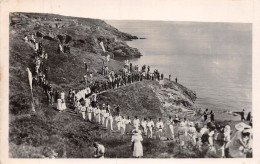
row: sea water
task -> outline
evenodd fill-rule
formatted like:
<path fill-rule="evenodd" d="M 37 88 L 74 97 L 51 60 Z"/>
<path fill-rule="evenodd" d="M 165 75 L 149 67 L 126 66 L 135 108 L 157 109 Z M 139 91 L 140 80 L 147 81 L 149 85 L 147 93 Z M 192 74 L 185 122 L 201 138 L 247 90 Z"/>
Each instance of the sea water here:
<path fill-rule="evenodd" d="M 172 81 L 177 77 L 179 83 L 196 92 L 197 96 L 196 104 L 203 109 L 207 108 L 215 112 L 216 118 L 237 120 L 241 117 L 232 115 L 222 114 L 226 111 L 241 111 L 244 109 L 248 112 L 252 110 L 252 24 L 226 23 L 180 22 L 155 21 L 121 21 L 107 20 L 106 22 L 111 25 L 124 32 L 147 39 L 140 39 L 127 42 L 129 46 L 134 47 L 139 49 L 143 56 L 130 61 L 141 66 L 145 64 L 153 69 L 158 69 L 161 74 L 162 72 L 167 79 L 170 73 Z"/>

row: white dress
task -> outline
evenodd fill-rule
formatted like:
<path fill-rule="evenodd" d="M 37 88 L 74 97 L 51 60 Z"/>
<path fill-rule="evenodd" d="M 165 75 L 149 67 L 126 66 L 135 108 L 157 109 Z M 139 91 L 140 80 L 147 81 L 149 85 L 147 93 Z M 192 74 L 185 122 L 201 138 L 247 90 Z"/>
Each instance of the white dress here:
<path fill-rule="evenodd" d="M 148 138 L 152 138 L 153 134 L 153 132 L 154 122 L 152 121 L 148 121 L 147 125 L 148 131 L 148 135 L 147 133 L 148 137 Z"/>
<path fill-rule="evenodd" d="M 142 121 L 141 126 L 142 126 L 144 135 L 147 135 L 147 121 Z"/>
<path fill-rule="evenodd" d="M 61 111 L 62 109 L 62 101 L 63 100 L 59 99 L 57 101 L 57 109 Z"/>
<path fill-rule="evenodd" d="M 119 131 L 121 126 L 121 120 L 122 120 L 121 116 L 116 116 L 115 119 L 117 127 L 118 132 Z"/>
<path fill-rule="evenodd" d="M 87 110 L 88 120 L 91 121 L 92 121 L 92 107 L 90 105 L 88 108 L 87 106 Z"/>
<path fill-rule="evenodd" d="M 143 139 L 141 135 L 139 134 L 134 134 L 132 137 L 131 142 L 134 142 L 133 155 L 135 157 L 142 157 L 143 155 L 143 149 L 141 141 L 143 141 Z"/>
<path fill-rule="evenodd" d="M 95 119 L 97 123 L 100 123 L 100 109 L 98 107 L 95 112 L 96 119 Z"/>
<path fill-rule="evenodd" d="M 120 124 L 121 122 L 120 128 L 121 134 L 124 134 L 125 133 L 126 125 L 126 119 L 122 118 L 124 119 L 121 119 L 121 120 Z"/>
<path fill-rule="evenodd" d="M 139 128 L 140 124 L 140 123 L 139 119 L 134 119 L 133 122 L 134 128 L 137 129 Z"/>
<path fill-rule="evenodd" d="M 63 92 L 59 93 L 61 94 L 61 98 L 62 100 L 65 99 L 65 93 Z"/>
<path fill-rule="evenodd" d="M 129 119 L 125 120 L 125 128 L 126 126 L 125 131 L 126 133 L 130 133 L 131 131 L 131 121 L 132 120 Z"/>
<path fill-rule="evenodd" d="M 167 138 L 172 139 L 174 139 L 174 127 L 173 126 L 174 122 L 172 120 L 168 120 L 167 125 L 167 135 L 166 133 L 167 137 Z"/>
<path fill-rule="evenodd" d="M 80 106 L 80 111 L 82 114 L 83 119 L 85 120 L 86 116 L 85 115 L 86 107 L 81 105 Z"/>
<path fill-rule="evenodd" d="M 162 121 L 159 122 L 158 123 L 157 121 L 156 126 L 158 130 L 157 135 L 157 136 L 159 140 L 162 136 L 162 131 L 164 126 Z"/>
<path fill-rule="evenodd" d="M 108 126 L 107 124 L 108 131 L 113 131 L 113 118 L 110 114 L 110 116 L 108 116 L 107 120 L 108 118 Z"/>

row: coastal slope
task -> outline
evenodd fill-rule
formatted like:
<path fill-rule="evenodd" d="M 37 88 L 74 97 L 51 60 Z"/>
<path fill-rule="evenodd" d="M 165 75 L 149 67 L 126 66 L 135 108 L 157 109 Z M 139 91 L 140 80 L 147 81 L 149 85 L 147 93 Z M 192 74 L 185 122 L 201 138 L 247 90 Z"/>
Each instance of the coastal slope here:
<path fill-rule="evenodd" d="M 33 49 L 23 39 L 25 34 L 29 35 L 34 32 L 37 36 L 35 40 L 43 42 L 43 48 L 48 54 L 48 76 L 49 82 L 53 84 L 57 90 L 65 90 L 67 95 L 69 89 L 82 89 L 84 86 L 82 79 L 85 74 L 84 65 L 84 61 L 88 64 L 90 72 L 93 72 L 94 79 L 98 81 L 107 80 L 101 73 L 102 64 L 105 59 L 100 43 L 103 42 L 108 52 L 116 57 L 125 57 L 132 58 L 141 56 L 140 52 L 136 49 L 128 46 L 125 41 L 139 38 L 119 31 L 117 29 L 98 19 L 79 18 L 50 14 L 26 13 L 10 13 L 10 38 L 9 71 L 10 75 L 9 82 L 9 116 L 10 120 L 9 125 L 9 132 L 10 156 L 17 158 L 41 158 L 46 156 L 46 151 L 52 150 L 58 153 L 58 158 L 85 158 L 92 157 L 92 145 L 93 141 L 101 141 L 107 149 L 106 156 L 113 158 L 124 158 L 131 157 L 130 142 L 130 136 L 119 136 L 117 133 L 109 134 L 98 126 L 84 121 L 81 116 L 70 112 L 59 113 L 54 106 L 48 105 L 47 97 L 43 92 L 41 88 L 37 86 L 33 88 L 33 94 L 36 101 L 36 113 L 31 113 L 31 103 L 32 99 L 26 69 L 28 66 L 32 71 L 34 58 Z M 196 109 L 195 101 L 196 99 L 196 93 L 177 83 L 166 79 L 159 81 L 150 81 L 146 80 L 138 82 L 119 88 L 100 93 L 97 98 L 100 104 L 107 103 L 114 105 L 119 105 L 121 111 L 124 116 L 129 116 L 132 118 L 136 115 L 141 118 L 146 117 L 150 117 L 157 120 L 160 116 L 164 121 L 169 115 L 178 114 L 183 114 L 183 118 L 186 111 Z M 173 150 L 168 147 L 168 143 L 159 143 L 159 141 L 147 140 L 143 143 L 144 145 L 145 157 L 159 157 L 159 154 L 166 151 L 170 154 Z M 110 70 L 119 71 L 125 66 L 123 62 L 112 59 L 107 64 Z M 59 43 L 70 45 L 70 53 L 57 53 Z M 191 152 L 192 156 L 196 156 L 196 152 Z M 122 151 L 129 152 L 121 154 Z"/>

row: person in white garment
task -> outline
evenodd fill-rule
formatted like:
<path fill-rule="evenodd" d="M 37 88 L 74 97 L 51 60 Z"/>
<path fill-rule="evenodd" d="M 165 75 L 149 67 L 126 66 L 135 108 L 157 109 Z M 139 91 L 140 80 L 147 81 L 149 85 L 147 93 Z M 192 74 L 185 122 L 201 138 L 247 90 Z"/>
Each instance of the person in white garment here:
<path fill-rule="evenodd" d="M 106 57 L 107 62 L 109 62 L 110 58 L 110 57 L 109 53 Z"/>
<path fill-rule="evenodd" d="M 152 138 L 153 136 L 153 130 L 154 126 L 155 126 L 153 121 L 151 117 L 147 123 L 147 125 L 148 133 L 147 131 L 148 138 Z"/>
<path fill-rule="evenodd" d="M 231 128 L 229 125 L 226 125 L 224 129 L 224 143 L 222 147 L 220 148 L 221 150 L 221 157 L 224 158 L 226 157 L 226 154 L 225 154 L 227 147 L 228 149 L 228 145 L 230 142 Z"/>
<path fill-rule="evenodd" d="M 87 111 L 88 121 L 92 122 L 92 114 L 93 110 L 92 112 L 92 107 L 89 105 L 88 104 Z"/>
<path fill-rule="evenodd" d="M 65 92 L 63 91 L 61 91 L 60 96 L 60 97 L 63 101 L 65 98 Z"/>
<path fill-rule="evenodd" d="M 89 86 L 86 88 L 86 94 L 90 94 L 91 92 L 91 90 Z"/>
<path fill-rule="evenodd" d="M 189 146 L 195 146 L 196 144 L 196 135 L 197 137 L 196 133 L 197 133 L 195 126 L 193 122 L 189 122 L 189 127 L 187 132 L 191 145 Z"/>
<path fill-rule="evenodd" d="M 143 135 L 146 136 L 147 136 L 147 120 L 148 119 L 144 118 L 141 123 L 141 124 L 143 131 Z"/>
<path fill-rule="evenodd" d="M 100 114 L 101 112 L 98 105 L 95 112 L 96 122 L 96 123 L 100 124 Z"/>
<path fill-rule="evenodd" d="M 107 130 L 108 128 L 108 122 L 109 112 L 107 110 L 106 113 L 104 115 L 104 126 Z"/>
<path fill-rule="evenodd" d="M 157 138 L 160 139 L 161 139 L 164 125 L 161 119 L 162 118 L 159 118 L 157 123 L 156 124 L 156 128 L 158 129 L 157 134 Z"/>
<path fill-rule="evenodd" d="M 63 100 L 59 99 L 57 101 L 57 108 L 61 113 L 62 109 L 62 101 Z"/>
<path fill-rule="evenodd" d="M 109 132 L 113 131 L 113 118 L 110 112 L 108 117 L 108 119 L 107 117 L 108 123 L 107 128 Z"/>
<path fill-rule="evenodd" d="M 103 106 L 101 110 L 101 116 L 100 114 L 101 119 L 100 117 L 101 121 L 101 124 L 104 125 L 105 123 L 105 117 L 104 117 L 106 112 L 105 105 L 104 103 Z"/>
<path fill-rule="evenodd" d="M 125 122 L 126 127 L 125 132 L 127 134 L 131 133 L 131 120 L 129 116 L 128 116 Z"/>
<path fill-rule="evenodd" d="M 93 107 L 92 108 L 92 116 L 93 120 L 91 121 L 96 122 L 96 112 L 97 108 Z M 90 104 L 90 106 L 91 106 L 91 105 Z"/>
<path fill-rule="evenodd" d="M 117 131 L 120 131 L 121 126 L 121 122 L 122 118 L 119 113 L 115 118 L 115 120 L 117 127 Z"/>
<path fill-rule="evenodd" d="M 167 133 L 166 134 L 167 140 L 173 140 L 174 138 L 174 122 L 171 116 L 169 116 L 169 120 L 167 120 Z"/>
<path fill-rule="evenodd" d="M 86 118 L 85 113 L 86 111 L 85 102 L 83 101 L 80 106 L 79 108 L 82 115 L 82 117 L 85 121 Z"/>
<path fill-rule="evenodd" d="M 80 108 L 80 103 L 78 99 L 76 97 L 75 99 L 75 103 L 74 104 L 75 110 L 74 111 L 75 113 L 79 113 L 80 111 L 79 106 Z"/>
<path fill-rule="evenodd" d="M 96 142 L 95 141 L 93 145 L 95 149 L 94 158 L 104 158 L 105 152 L 105 147 L 102 145 Z"/>
<path fill-rule="evenodd" d="M 121 135 L 125 134 L 126 126 L 126 120 L 124 116 L 122 116 L 120 128 Z"/>
<path fill-rule="evenodd" d="M 143 147 L 141 141 L 142 143 L 143 139 L 141 135 L 141 131 L 137 129 L 136 128 L 133 132 L 133 135 L 131 140 L 133 147 L 132 145 L 133 157 L 139 158 L 143 156 Z"/>
<path fill-rule="evenodd" d="M 139 121 L 138 116 L 135 116 L 135 120 L 134 118 L 133 123 L 134 129 L 139 129 L 140 123 L 140 119 Z"/>
<path fill-rule="evenodd" d="M 228 145 L 229 154 L 228 157 L 237 158 L 243 158 L 247 157 L 247 154 L 252 153 L 252 148 L 251 141 L 252 139 L 251 130 L 250 126 L 242 122 L 237 124 L 236 123 L 235 127 L 237 131 L 233 132 L 236 134 L 232 134 L 231 139 Z"/>
<path fill-rule="evenodd" d="M 187 139 L 187 127 L 186 127 L 184 122 L 182 121 L 181 121 L 178 128 L 178 136 L 180 149 L 183 149 L 185 147 Z"/>
<path fill-rule="evenodd" d="M 25 35 L 24 40 L 26 42 L 28 42 L 28 37 L 29 36 Z"/>
<path fill-rule="evenodd" d="M 65 110 L 66 109 L 65 96 L 65 92 L 63 90 L 60 94 L 60 95 L 62 102 L 62 110 Z"/>

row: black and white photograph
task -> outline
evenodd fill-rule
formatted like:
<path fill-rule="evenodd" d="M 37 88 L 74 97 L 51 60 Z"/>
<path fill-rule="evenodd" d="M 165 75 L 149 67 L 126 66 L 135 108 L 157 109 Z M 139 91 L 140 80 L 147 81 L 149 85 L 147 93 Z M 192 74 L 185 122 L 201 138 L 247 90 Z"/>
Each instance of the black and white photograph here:
<path fill-rule="evenodd" d="M 149 2 L 145 8 L 149 11 L 138 14 L 139 9 L 137 0 L 135 7 L 131 6 L 124 7 L 123 1 L 119 1 L 119 16 L 115 18 L 116 12 L 111 11 L 112 15 L 106 15 L 114 2 L 107 0 L 102 7 L 93 2 L 97 13 L 104 11 L 104 16 L 90 14 L 81 6 L 88 5 L 86 1 L 65 1 L 67 7 L 59 1 L 51 1 L 51 10 L 16 10 L 8 12 L 8 54 L 6 54 L 9 75 L 6 89 L 10 90 L 8 95 L 7 123 L 8 143 L 8 159 L 94 159 L 98 158 L 149 159 L 186 159 L 217 158 L 221 159 L 244 158 L 251 159 L 258 155 L 253 153 L 254 143 L 257 138 L 253 137 L 255 133 L 253 124 L 258 117 L 254 112 L 253 103 L 253 21 L 230 21 L 218 19 L 221 15 L 213 16 L 211 21 L 181 19 L 174 19 L 174 15 L 167 17 L 167 11 L 160 10 L 162 17 L 156 17 L 156 10 L 148 10 Z M 234 7 L 230 4 L 222 14 L 232 13 Z M 235 12 L 246 11 L 251 7 L 243 7 Z M 124 14 L 127 7 L 131 8 L 133 13 Z M 171 7 L 165 7 L 166 2 L 162 1 L 159 3 L 170 11 Z M 91 6 L 87 6 L 89 13 L 93 12 Z M 147 20 L 145 16 L 151 14 L 151 18 Z M 55 11 L 55 4 L 61 3 Z M 69 12 L 69 8 L 74 11 Z"/>

